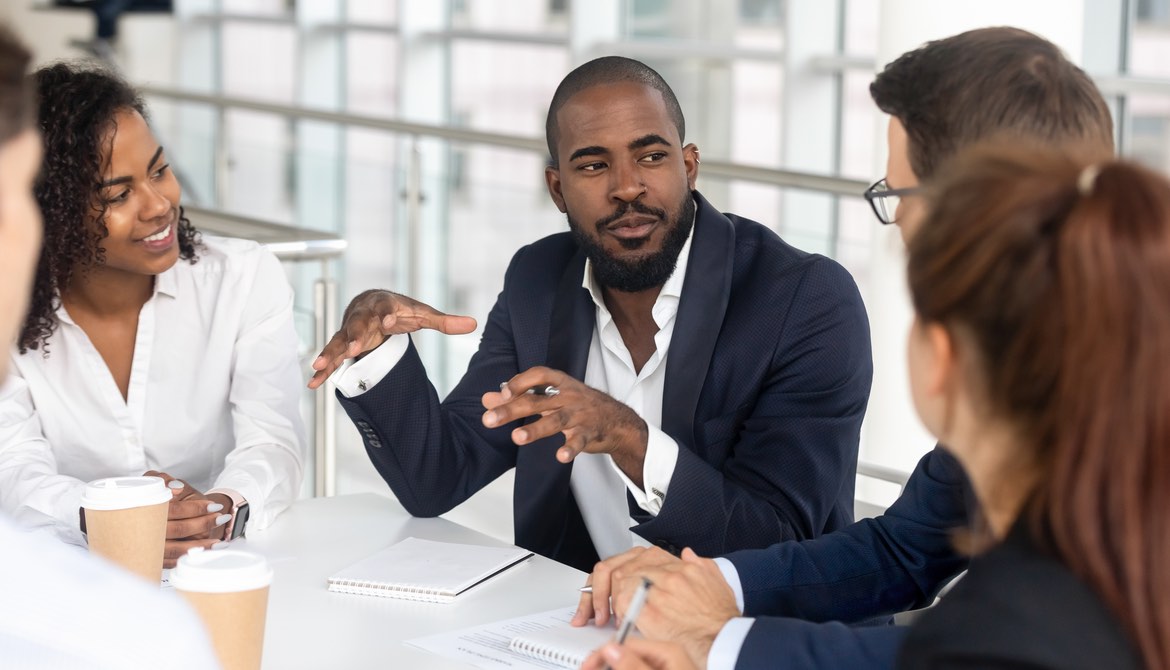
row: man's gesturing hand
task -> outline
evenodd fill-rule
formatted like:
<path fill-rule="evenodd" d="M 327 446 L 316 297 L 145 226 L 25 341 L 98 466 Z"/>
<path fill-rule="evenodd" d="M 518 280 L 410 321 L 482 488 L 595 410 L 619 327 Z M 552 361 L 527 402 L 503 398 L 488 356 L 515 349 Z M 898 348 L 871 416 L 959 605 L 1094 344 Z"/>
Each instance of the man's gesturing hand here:
<path fill-rule="evenodd" d="M 471 333 L 476 327 L 476 321 L 472 317 L 445 314 L 411 298 L 382 290 L 368 290 L 355 297 L 344 313 L 340 330 L 334 335 L 311 365 L 315 372 L 308 384 L 309 389 L 317 389 L 346 359 L 355 357 L 379 346 L 391 335 L 409 333 L 422 329 L 433 329 L 448 335 Z"/>
<path fill-rule="evenodd" d="M 602 392 L 592 388 L 563 372 L 544 367 L 533 367 L 512 378 L 500 391 L 485 393 L 481 401 L 486 410 L 482 420 L 486 427 L 496 427 L 530 416 L 541 415 L 539 420 L 513 430 L 512 439 L 519 446 L 560 433 L 564 434 L 566 444 L 557 451 L 556 458 L 563 463 L 571 462 L 580 452 L 610 454 L 616 464 L 638 486 L 642 486 L 642 470 L 648 437 L 647 423 L 630 408 Z M 559 390 L 556 395 L 526 394 L 527 389 L 552 386 Z"/>

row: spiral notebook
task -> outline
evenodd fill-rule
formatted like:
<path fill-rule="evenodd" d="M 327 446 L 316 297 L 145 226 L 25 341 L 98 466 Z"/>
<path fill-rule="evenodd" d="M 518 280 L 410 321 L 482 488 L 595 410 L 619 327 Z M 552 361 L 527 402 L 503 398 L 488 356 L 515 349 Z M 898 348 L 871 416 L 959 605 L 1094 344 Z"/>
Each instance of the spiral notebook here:
<path fill-rule="evenodd" d="M 510 642 L 509 647 L 512 651 L 565 668 L 573 669 L 578 668 L 591 653 L 613 639 L 616 630 L 613 626 L 597 627 L 591 623 L 582 627 L 573 627 L 566 624 L 557 624 L 541 630 L 532 630 L 517 634 Z"/>
<path fill-rule="evenodd" d="M 342 570 L 328 579 L 328 589 L 335 592 L 450 604 L 459 595 L 532 557 L 534 553 L 515 547 L 493 547 L 433 541 L 409 537 Z"/>

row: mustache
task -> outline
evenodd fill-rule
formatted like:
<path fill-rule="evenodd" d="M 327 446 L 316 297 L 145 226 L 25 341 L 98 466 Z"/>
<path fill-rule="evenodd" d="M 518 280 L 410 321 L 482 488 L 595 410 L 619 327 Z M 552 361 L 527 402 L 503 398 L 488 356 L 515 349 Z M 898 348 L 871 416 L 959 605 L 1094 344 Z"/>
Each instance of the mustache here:
<path fill-rule="evenodd" d="M 641 214 L 654 216 L 661 220 L 665 220 L 666 216 L 665 210 L 648 206 L 640 201 L 637 200 L 629 202 L 623 202 L 614 213 L 597 221 L 595 225 L 599 232 L 614 222 L 625 216 L 632 210 L 637 213 Z"/>

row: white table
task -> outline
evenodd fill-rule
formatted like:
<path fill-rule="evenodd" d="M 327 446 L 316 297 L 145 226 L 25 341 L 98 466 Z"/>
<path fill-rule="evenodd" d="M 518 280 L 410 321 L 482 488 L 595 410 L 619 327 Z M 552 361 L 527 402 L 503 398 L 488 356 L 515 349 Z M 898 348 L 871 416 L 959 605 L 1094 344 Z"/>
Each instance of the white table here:
<path fill-rule="evenodd" d="M 454 604 L 433 604 L 328 592 L 326 577 L 378 550 L 409 536 L 441 541 L 504 546 L 500 541 L 447 520 L 413 518 L 394 500 L 373 494 L 299 500 L 265 531 L 250 532 L 242 548 L 265 555 L 273 565 L 274 579 L 270 594 L 262 667 L 277 670 L 340 668 L 463 669 L 470 667 L 403 644 L 403 640 L 576 604 L 584 573 L 539 555 L 459 597 Z"/>

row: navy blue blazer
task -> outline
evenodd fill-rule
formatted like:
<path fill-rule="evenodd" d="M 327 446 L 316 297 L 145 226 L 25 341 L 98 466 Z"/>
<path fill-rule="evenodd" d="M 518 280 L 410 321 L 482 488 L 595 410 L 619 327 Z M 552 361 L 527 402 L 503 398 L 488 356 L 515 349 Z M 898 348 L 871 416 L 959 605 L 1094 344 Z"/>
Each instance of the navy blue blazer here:
<path fill-rule="evenodd" d="M 907 634 L 895 666 L 901 670 L 969 670 L 975 667 L 1017 670 L 1136 670 L 1146 667 L 1138 649 L 1116 615 L 1095 590 L 1064 564 L 1045 543 L 1033 535 L 1026 520 L 1020 519 L 1001 543 L 973 559 L 968 574 L 938 605 L 924 613 Z"/>
<path fill-rule="evenodd" d="M 939 446 L 921 459 L 901 495 L 884 514 L 814 540 L 780 543 L 766 549 L 736 552 L 725 557 L 735 565 L 744 590 L 745 615 L 758 617 L 744 642 L 736 668 L 747 669 L 772 667 L 779 653 L 785 654 L 785 666 L 800 670 L 822 670 L 852 668 L 892 668 L 906 630 L 897 626 L 848 626 L 838 622 L 857 622 L 929 605 L 946 582 L 967 567 L 968 560 L 954 551 L 952 531 L 967 526 L 976 503 L 968 480 L 959 462 Z"/>
<path fill-rule="evenodd" d="M 720 214 L 696 192 L 697 213 L 691 250 L 666 366 L 661 428 L 681 447 L 668 494 L 659 515 L 650 517 L 628 499 L 638 535 L 673 551 L 689 546 L 704 556 L 791 539 L 812 538 L 851 522 L 859 431 L 872 379 L 869 328 L 863 305 L 851 276 L 835 261 L 792 248 L 764 226 L 737 216 Z M 509 437 L 516 424 L 489 430 L 482 425 L 481 395 L 531 366 L 546 365 L 583 379 L 595 322 L 595 306 L 582 284 L 585 257 L 568 232 L 550 236 L 518 250 L 507 271 L 503 289 L 488 317 L 480 345 L 461 381 L 441 403 L 412 345 L 392 371 L 366 393 L 339 401 L 360 430 L 373 463 L 407 510 L 417 516 L 434 516 L 450 510 L 507 470 L 515 466 L 514 509 L 516 544 L 583 570 L 591 570 L 598 558 L 568 483 L 572 465 L 556 462 L 555 450 L 564 443 L 560 434 L 520 448 Z"/>

